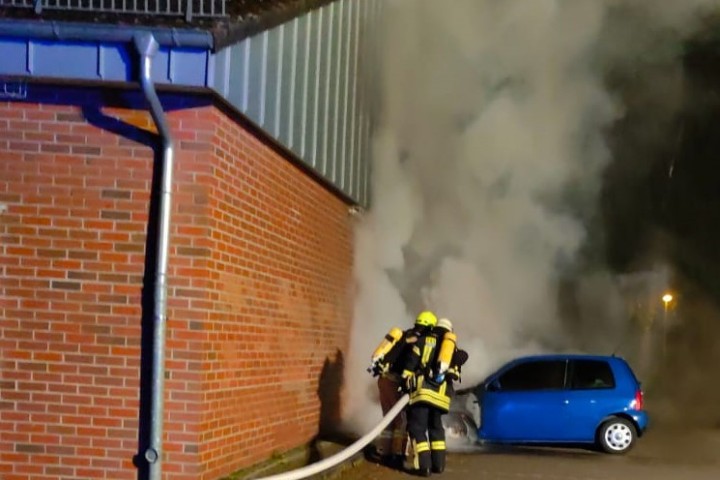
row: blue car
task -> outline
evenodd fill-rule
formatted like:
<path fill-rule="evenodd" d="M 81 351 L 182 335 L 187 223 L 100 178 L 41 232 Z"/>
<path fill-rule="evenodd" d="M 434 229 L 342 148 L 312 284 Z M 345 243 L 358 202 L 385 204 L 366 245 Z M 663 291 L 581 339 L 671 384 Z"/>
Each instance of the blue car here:
<path fill-rule="evenodd" d="M 643 393 L 641 386 L 627 362 L 621 358 L 613 356 L 563 355 L 544 355 L 519 358 L 508 363 L 489 376 L 484 382 L 472 390 L 458 393 L 444 421 L 449 448 L 465 443 L 498 444 L 560 444 L 564 445 L 595 444 L 607 453 L 619 454 L 628 452 L 648 426 L 648 415 L 643 409 Z"/>

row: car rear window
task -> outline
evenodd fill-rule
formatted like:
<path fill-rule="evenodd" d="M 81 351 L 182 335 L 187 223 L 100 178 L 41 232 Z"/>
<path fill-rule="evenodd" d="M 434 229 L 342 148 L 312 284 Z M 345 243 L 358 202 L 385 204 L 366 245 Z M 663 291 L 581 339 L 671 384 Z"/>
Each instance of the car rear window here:
<path fill-rule="evenodd" d="M 564 389 L 566 361 L 530 361 L 516 366 L 501 375 L 499 379 L 500 387 L 501 391 L 520 391 Z"/>
<path fill-rule="evenodd" d="M 600 360 L 576 360 L 572 362 L 570 387 L 574 389 L 609 389 L 615 387 L 615 381 L 612 370 L 607 362 Z"/>

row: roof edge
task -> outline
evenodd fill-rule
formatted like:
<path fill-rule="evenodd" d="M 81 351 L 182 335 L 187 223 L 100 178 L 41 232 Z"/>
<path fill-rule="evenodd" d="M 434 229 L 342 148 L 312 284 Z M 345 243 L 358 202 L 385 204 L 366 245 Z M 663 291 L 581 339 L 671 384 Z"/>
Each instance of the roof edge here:
<path fill-rule="evenodd" d="M 353 198 L 311 166 L 298 155 L 275 138 L 261 126 L 256 123 L 248 116 L 233 105 L 218 92 L 215 89 L 209 88 L 205 90 L 214 102 L 215 107 L 256 137 L 267 147 L 271 149 L 295 167 L 311 178 L 348 206 L 356 206 L 361 203 Z"/>
<path fill-rule="evenodd" d="M 261 15 L 247 18 L 239 22 L 232 18 L 215 20 L 212 32 L 216 51 L 240 42 L 245 39 L 288 22 L 309 12 L 335 2 L 337 0 L 302 0 L 291 7 L 275 9 L 265 12 Z"/>
<path fill-rule="evenodd" d="M 0 19 L 0 36 L 24 39 L 31 38 L 36 39 L 74 41 L 95 41 L 123 43 L 132 41 L 135 35 L 139 33 L 151 33 L 161 46 L 214 49 L 214 36 L 209 32 L 204 30 L 131 26 L 121 26 L 105 24 L 92 24 L 60 21 L 10 20 Z"/>

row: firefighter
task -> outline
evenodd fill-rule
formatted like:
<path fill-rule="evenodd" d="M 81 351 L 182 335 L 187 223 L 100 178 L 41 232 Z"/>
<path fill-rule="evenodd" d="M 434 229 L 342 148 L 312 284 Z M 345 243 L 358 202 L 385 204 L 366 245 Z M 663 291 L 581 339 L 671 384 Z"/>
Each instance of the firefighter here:
<path fill-rule="evenodd" d="M 446 449 L 444 430 L 441 417 L 449 411 L 452 389 L 452 381 L 460 381 L 460 367 L 467 359 L 467 353 L 458 350 L 456 346 L 456 337 L 452 330 L 452 324 L 447 318 L 438 320 L 436 327 L 419 338 L 413 347 L 402 373 L 404 390 L 410 392 L 410 399 L 408 413 L 408 430 L 412 444 L 413 456 L 413 468 L 419 476 L 429 476 L 433 473 L 443 473 L 445 466 Z"/>
<path fill-rule="evenodd" d="M 437 324 L 437 319 L 434 313 L 430 311 L 423 311 L 416 318 L 414 326 L 408 330 L 402 331 L 396 327 L 390 330 L 373 353 L 371 366 L 367 370 L 378 377 L 378 388 L 383 417 L 395 405 L 402 395 L 400 385 L 402 372 L 409 350 L 417 341 L 419 337 L 432 329 Z M 406 415 L 403 410 L 386 428 L 381 434 L 378 450 L 384 464 L 397 468 L 402 468 L 405 457 L 406 423 Z"/>

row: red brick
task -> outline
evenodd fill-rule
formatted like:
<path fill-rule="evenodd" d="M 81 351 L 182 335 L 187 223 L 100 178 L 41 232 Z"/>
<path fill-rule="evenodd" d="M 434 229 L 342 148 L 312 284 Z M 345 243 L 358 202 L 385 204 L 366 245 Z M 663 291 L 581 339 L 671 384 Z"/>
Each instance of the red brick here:
<path fill-rule="evenodd" d="M 316 434 L 319 404 L 314 386 L 325 359 L 346 348 L 352 308 L 347 292 L 352 282 L 351 226 L 343 203 L 213 106 L 170 112 L 170 124 L 177 137 L 176 176 L 170 260 L 166 397 L 166 480 L 215 479 L 309 440 Z M 35 434 L 63 438 L 62 445 L 47 445 L 43 456 L 15 456 L 16 472 L 83 478 L 136 478 L 136 469 L 129 463 L 137 448 L 141 295 L 153 150 L 86 123 L 79 108 L 25 103 L 0 103 L 0 124 L 9 134 L 0 147 L 18 152 L 0 156 L 0 168 L 7 172 L 0 189 L 13 200 L 3 219 L 8 237 L 1 260 L 7 275 L 0 282 L 0 298 L 6 298 L 0 337 L 14 346 L 3 350 L 4 380 L 16 383 L 4 400 L 28 409 L 20 412 L 3 411 L 3 419 L 16 433 L 30 423 L 30 408 L 38 408 Z M 264 350 L 278 351 L 276 332 L 290 325 L 309 331 L 281 354 L 264 355 L 247 347 L 260 338 Z M 151 131 L 154 127 L 146 110 L 103 109 L 104 113 Z M 294 306 L 312 303 L 333 305 L 312 313 Z M 30 444 L 30 438 L 19 435 L 6 438 L 3 426 L 3 442 Z M 281 375 L 277 364 L 290 361 L 297 365 Z M 291 391 L 285 392 L 276 386 L 282 380 Z M 303 223 L 291 214 L 299 209 Z M 303 287 L 286 290 L 284 284 Z"/>

